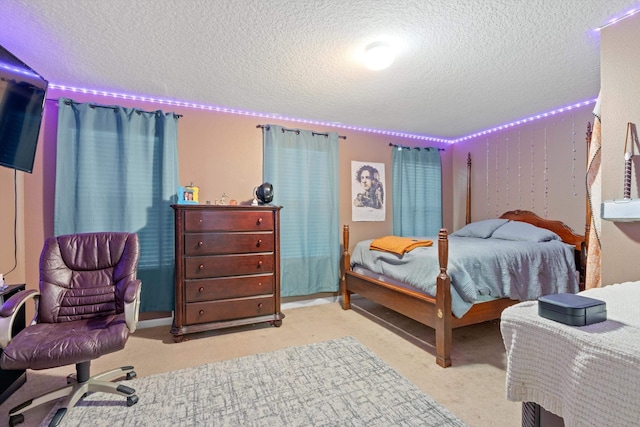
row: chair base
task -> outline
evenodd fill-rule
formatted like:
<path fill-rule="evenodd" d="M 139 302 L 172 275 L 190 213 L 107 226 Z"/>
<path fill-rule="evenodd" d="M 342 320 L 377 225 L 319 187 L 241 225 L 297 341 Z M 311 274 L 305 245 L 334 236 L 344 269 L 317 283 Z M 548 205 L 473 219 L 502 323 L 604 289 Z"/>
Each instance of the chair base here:
<path fill-rule="evenodd" d="M 77 379 L 68 378 L 69 384 L 24 402 L 9 410 L 10 426 L 12 427 L 23 422 L 24 418 L 23 412 L 56 399 L 66 398 L 50 422 L 49 427 L 59 426 L 66 414 L 76 405 L 78 401 L 91 392 L 101 392 L 115 394 L 127 397 L 127 406 L 131 406 L 139 401 L 134 389 L 118 383 L 110 381 L 124 375 L 127 380 L 135 378 L 136 374 L 131 365 L 118 368 L 87 378 L 89 370 L 89 362 L 84 362 L 76 365 L 77 373 Z"/>

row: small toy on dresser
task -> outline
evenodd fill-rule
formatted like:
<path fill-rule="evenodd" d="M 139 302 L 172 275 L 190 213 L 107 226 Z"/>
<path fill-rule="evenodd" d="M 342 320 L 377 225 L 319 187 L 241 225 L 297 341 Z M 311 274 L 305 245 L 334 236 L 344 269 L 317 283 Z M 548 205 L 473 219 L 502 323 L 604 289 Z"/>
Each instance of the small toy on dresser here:
<path fill-rule="evenodd" d="M 178 204 L 199 204 L 199 186 L 194 186 L 192 182 L 189 186 L 182 186 L 178 187 L 177 196 L 178 200 Z"/>

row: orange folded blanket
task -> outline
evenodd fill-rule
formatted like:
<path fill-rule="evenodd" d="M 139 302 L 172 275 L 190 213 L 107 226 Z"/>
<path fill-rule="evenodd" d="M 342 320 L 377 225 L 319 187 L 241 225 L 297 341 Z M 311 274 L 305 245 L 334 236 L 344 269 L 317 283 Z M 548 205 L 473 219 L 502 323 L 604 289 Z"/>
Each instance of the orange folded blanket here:
<path fill-rule="evenodd" d="M 375 239 L 371 242 L 370 247 L 371 250 L 376 250 L 389 252 L 401 255 L 418 247 L 432 246 L 434 243 L 430 240 L 419 240 L 406 237 L 392 236 L 386 236 L 381 238 Z"/>

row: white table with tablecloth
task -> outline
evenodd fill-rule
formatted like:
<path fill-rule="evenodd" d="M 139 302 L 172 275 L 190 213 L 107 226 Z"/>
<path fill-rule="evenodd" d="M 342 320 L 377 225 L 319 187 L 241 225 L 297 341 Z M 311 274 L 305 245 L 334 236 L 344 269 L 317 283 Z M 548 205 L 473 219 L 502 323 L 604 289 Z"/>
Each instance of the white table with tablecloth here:
<path fill-rule="evenodd" d="M 507 354 L 508 363 L 506 385 L 507 398 L 512 401 L 534 402 L 550 412 L 563 418 L 566 427 L 577 426 L 609 426 L 616 427 L 640 425 L 640 281 L 621 283 L 584 291 L 579 294 L 605 301 L 607 310 L 607 321 L 580 327 L 570 326 L 538 316 L 538 301 L 522 302 L 504 310 L 501 319 L 501 330 Z"/>

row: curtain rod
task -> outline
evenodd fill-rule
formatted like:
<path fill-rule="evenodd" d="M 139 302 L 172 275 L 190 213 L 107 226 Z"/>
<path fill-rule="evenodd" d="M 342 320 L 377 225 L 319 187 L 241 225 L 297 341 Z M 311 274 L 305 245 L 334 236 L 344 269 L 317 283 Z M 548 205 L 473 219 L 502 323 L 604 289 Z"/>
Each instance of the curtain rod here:
<path fill-rule="evenodd" d="M 318 135 L 327 137 L 329 133 L 323 133 L 312 131 L 312 135 L 314 136 Z M 296 132 L 296 134 L 299 134 L 300 130 L 298 129 L 292 129 L 284 128 L 283 126 L 282 131 L 287 131 Z M 257 125 L 256 128 L 259 128 L 269 130 L 270 126 L 268 125 Z M 338 138 L 346 140 L 347 138 L 346 136 L 340 135 L 339 134 Z"/>
<path fill-rule="evenodd" d="M 406 148 L 425 149 L 436 149 L 439 151 L 447 151 L 443 148 L 429 147 L 407 147 L 391 143 L 389 143 L 389 146 Z"/>
<path fill-rule="evenodd" d="M 111 109 L 115 111 L 121 108 L 126 108 L 124 107 L 109 105 L 105 105 L 90 103 L 88 103 L 91 108 L 95 108 L 95 107 Z M 147 111 L 139 109 L 133 109 L 138 113 L 147 113 L 154 114 L 162 110 L 152 111 Z M 80 105 L 81 103 L 68 99 L 65 99 L 63 102 L 68 105 L 76 104 L 74 105 Z M 51 98 L 47 98 L 47 101 L 59 101 L 60 99 Z M 180 118 L 184 115 L 172 113 L 176 118 Z"/>

